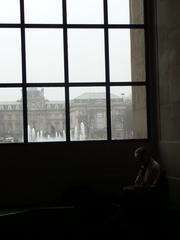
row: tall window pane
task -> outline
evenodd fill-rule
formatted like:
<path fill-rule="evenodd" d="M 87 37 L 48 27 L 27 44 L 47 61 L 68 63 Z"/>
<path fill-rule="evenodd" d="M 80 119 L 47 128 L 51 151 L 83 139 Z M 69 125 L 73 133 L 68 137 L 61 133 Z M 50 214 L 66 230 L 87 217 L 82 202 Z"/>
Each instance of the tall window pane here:
<path fill-rule="evenodd" d="M 0 83 L 18 83 L 22 81 L 21 59 L 21 43 L 20 30 L 18 29 L 11 29 L 3 28 L 1 29 L 0 30 L 0 78 Z"/>
<path fill-rule="evenodd" d="M 61 29 L 26 29 L 26 49 L 27 71 L 27 81 L 36 83 L 43 82 L 64 82 L 64 68 L 63 45 L 63 33 Z"/>
<path fill-rule="evenodd" d="M 103 30 L 93 29 L 69 29 L 68 32 L 68 39 L 69 61 L 69 78 L 70 82 L 101 82 L 105 81 L 105 68 L 104 45 L 104 34 Z"/>
<path fill-rule="evenodd" d="M 106 111 L 106 95 L 104 87 L 88 87 L 90 88 L 84 87 L 71 87 L 70 90 L 70 119 L 71 137 L 71 141 L 98 140 L 107 140 L 107 134 Z"/>
<path fill-rule="evenodd" d="M 20 1 L 18 0 L 0 0 L 0 23 L 20 23 Z"/>
<path fill-rule="evenodd" d="M 9 143 L 22 142 L 23 140 L 23 130 L 22 101 L 22 92 L 20 88 L 0 88 L 0 143 Z"/>
<path fill-rule="evenodd" d="M 120 81 L 124 82 L 129 81 L 145 81 L 145 57 L 144 34 L 144 30 L 135 29 L 129 30 L 131 29 L 110 29 L 109 32 L 109 45 L 110 67 L 110 79 L 112 82 L 116 82 Z"/>
<path fill-rule="evenodd" d="M 45 88 L 34 88 L 32 87 L 27 89 L 28 111 L 28 142 L 45 142 L 64 141 L 66 140 L 65 127 L 65 95 L 64 88 L 47 87 Z"/>
<path fill-rule="evenodd" d="M 25 22 L 28 23 L 35 23 L 35 24 L 39 23 L 46 24 L 62 24 L 62 0 L 25 0 Z"/>
<path fill-rule="evenodd" d="M 67 19 L 68 23 L 75 24 L 102 24 L 103 22 L 103 0 L 67 0 Z"/>
<path fill-rule="evenodd" d="M 134 86 L 132 87 L 128 86 L 123 87 L 111 87 L 111 123 L 112 135 L 112 139 L 138 139 L 147 138 L 147 121 L 146 114 L 147 116 L 146 105 L 146 90 L 144 86 Z"/>

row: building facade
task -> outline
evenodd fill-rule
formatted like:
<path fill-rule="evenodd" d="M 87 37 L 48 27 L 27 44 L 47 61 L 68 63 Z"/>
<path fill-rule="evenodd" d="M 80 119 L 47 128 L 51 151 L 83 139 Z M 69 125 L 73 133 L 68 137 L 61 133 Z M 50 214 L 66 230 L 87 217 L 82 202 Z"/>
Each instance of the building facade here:
<path fill-rule="evenodd" d="M 43 141 L 65 141 L 66 137 L 65 130 L 66 132 L 65 101 L 50 101 L 44 97 L 44 89 L 30 88 L 27 93 L 28 107 L 28 139 L 30 142 Z M 107 140 L 107 121 L 106 98 L 105 93 L 100 92 L 98 93 L 89 93 L 87 92 L 77 97 L 70 101 L 70 132 L 71 140 Z M 11 102 L 0 102 L 0 142 L 23 142 L 23 109 L 21 100 Z M 121 97 L 112 94 L 111 99 L 111 122 L 112 138 L 117 139 L 132 138 L 133 124 L 131 103 L 130 100 L 126 100 Z"/>

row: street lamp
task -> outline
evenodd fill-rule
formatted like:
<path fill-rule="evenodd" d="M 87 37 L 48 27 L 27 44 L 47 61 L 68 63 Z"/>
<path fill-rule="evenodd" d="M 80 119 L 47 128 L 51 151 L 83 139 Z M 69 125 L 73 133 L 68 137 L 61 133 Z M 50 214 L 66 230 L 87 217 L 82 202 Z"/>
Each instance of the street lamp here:
<path fill-rule="evenodd" d="M 122 93 L 121 92 L 123 103 L 124 101 L 124 95 L 126 94 Z"/>
<path fill-rule="evenodd" d="M 123 113 L 122 119 L 122 123 L 123 135 L 123 139 L 125 136 L 125 132 L 124 119 L 124 115 Z M 124 97 L 125 93 L 121 93 L 122 99 L 123 104 L 124 102 Z"/>

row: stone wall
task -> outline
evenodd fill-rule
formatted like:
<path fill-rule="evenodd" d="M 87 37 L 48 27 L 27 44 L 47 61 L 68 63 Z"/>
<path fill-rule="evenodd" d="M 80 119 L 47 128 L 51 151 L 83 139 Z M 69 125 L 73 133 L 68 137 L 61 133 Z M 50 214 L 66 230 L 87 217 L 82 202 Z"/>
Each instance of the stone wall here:
<path fill-rule="evenodd" d="M 159 65 L 159 88 L 160 118 L 160 151 L 161 157 L 166 167 L 170 185 L 171 193 L 171 201 L 172 205 L 180 207 L 180 194 L 178 194 L 180 186 L 180 125 L 179 127 L 180 119 L 180 23 L 179 18 L 180 0 L 157 0 L 157 12 L 158 34 L 158 43 Z"/>
<path fill-rule="evenodd" d="M 133 29 L 130 31 L 131 41 L 131 75 L 132 81 L 137 82 L 141 82 L 146 81 L 145 66 L 145 38 L 144 29 Z M 144 87 L 134 87 L 132 88 L 133 110 L 133 119 L 134 129 L 136 134 L 135 138 L 147 138 L 147 122 L 146 99 L 146 91 Z M 143 8 L 144 10 L 143 2 L 142 0 L 134 1 L 135 0 L 130 0 L 130 22 L 134 24 L 143 24 L 144 22 L 144 17 Z"/>

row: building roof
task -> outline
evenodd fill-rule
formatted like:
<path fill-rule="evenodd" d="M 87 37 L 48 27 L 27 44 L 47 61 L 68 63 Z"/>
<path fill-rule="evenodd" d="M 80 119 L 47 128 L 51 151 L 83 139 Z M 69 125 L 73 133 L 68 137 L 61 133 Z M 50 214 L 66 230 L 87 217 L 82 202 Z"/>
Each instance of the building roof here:
<path fill-rule="evenodd" d="M 84 93 L 79 96 L 73 99 L 76 100 L 91 99 L 106 99 L 106 93 L 102 92 L 95 93 L 91 92 L 86 92 L 88 93 Z M 116 99 L 121 98 L 120 96 L 113 94 L 111 94 L 111 98 Z"/>
<path fill-rule="evenodd" d="M 51 100 L 53 101 L 49 100 L 46 100 L 46 104 L 64 104 L 65 101 L 61 100 L 57 101 L 58 100 Z"/>
<path fill-rule="evenodd" d="M 0 101 L 0 105 L 22 105 L 22 102 L 20 101 Z"/>
<path fill-rule="evenodd" d="M 73 99 L 74 100 L 102 100 L 106 99 L 106 93 L 102 92 L 94 92 L 96 93 L 90 92 L 86 92 L 88 93 L 84 93 Z M 14 105 L 22 105 L 22 102 L 20 101 L 0 101 L 0 106 L 5 105 L 3 106 L 8 105 L 6 106 L 11 105 L 11 106 Z M 61 101 L 54 100 L 52 101 L 47 99 L 45 100 L 46 104 L 64 104 L 64 101 L 60 100 Z M 122 100 L 122 97 L 119 96 L 114 94 L 111 94 L 111 99 L 117 99 Z"/>

